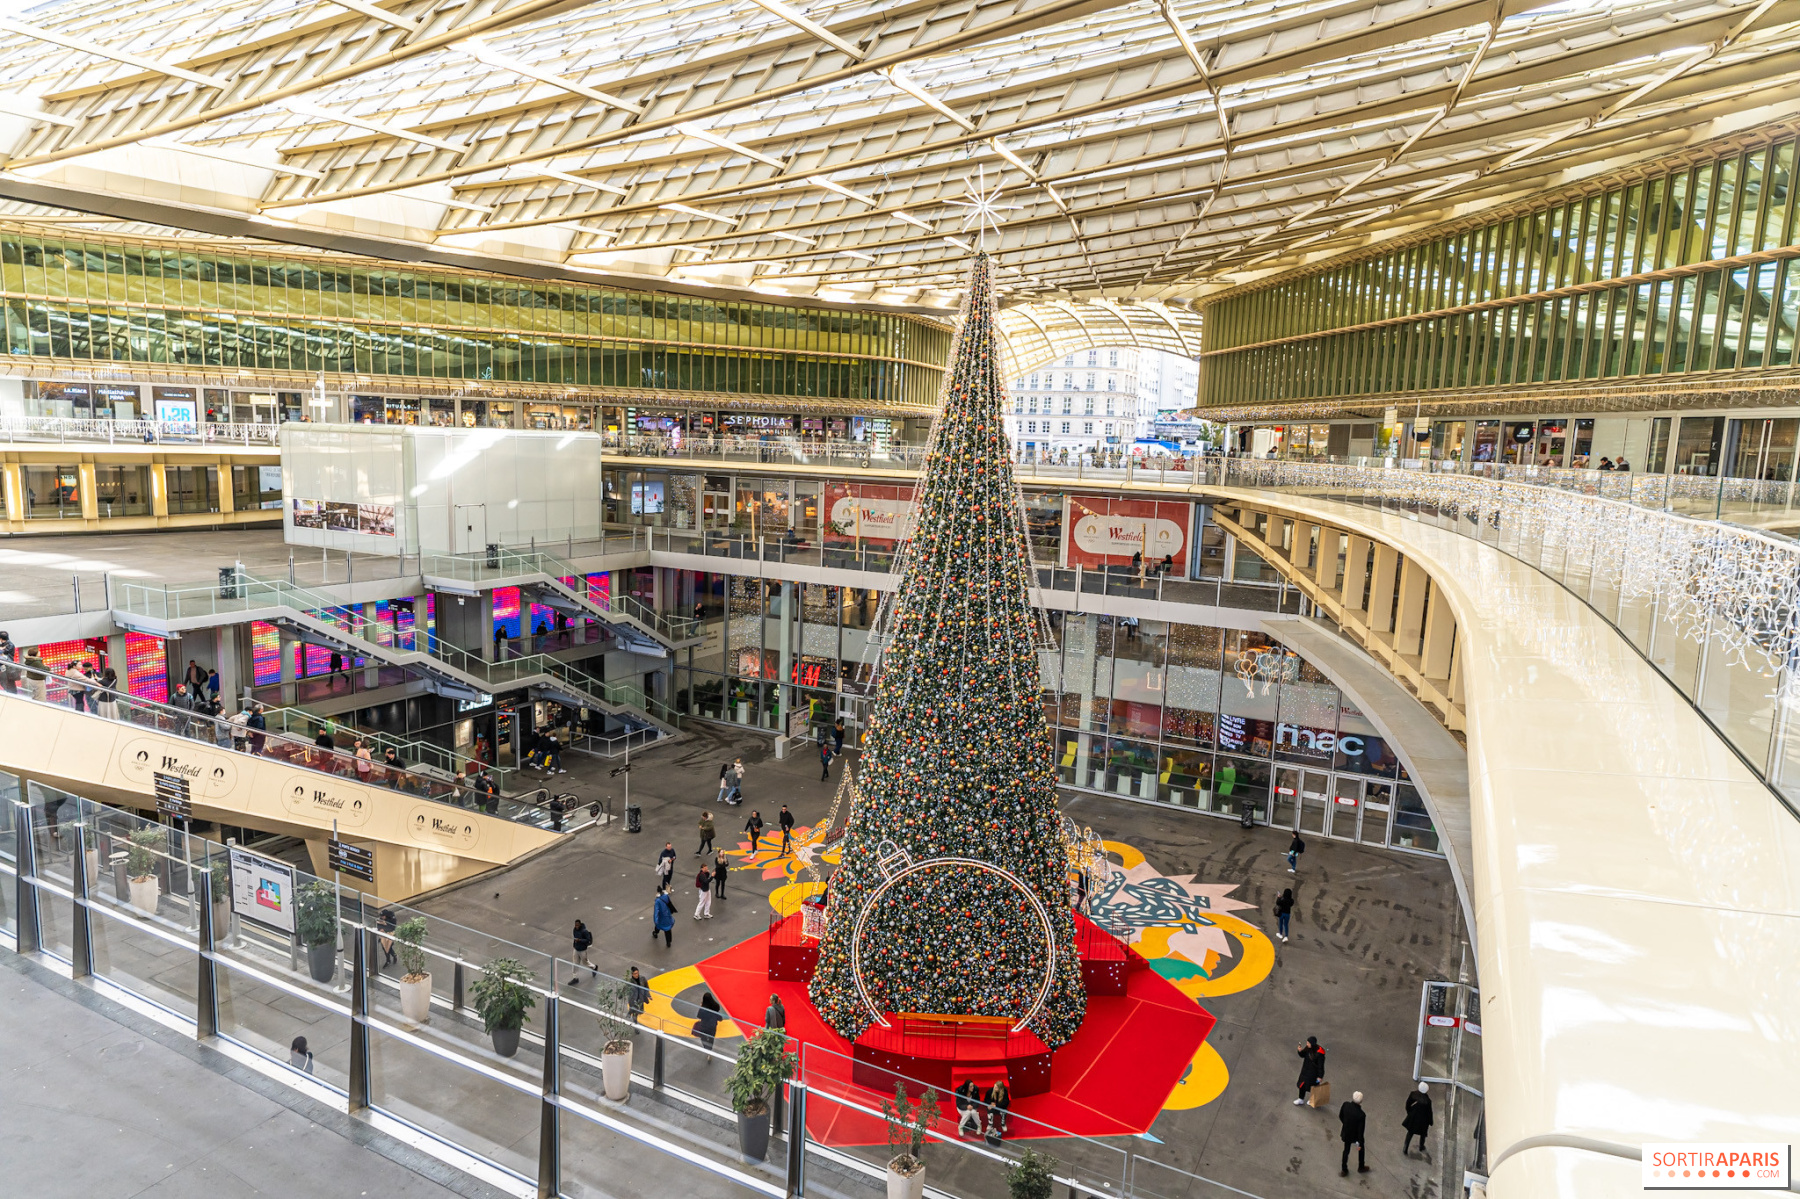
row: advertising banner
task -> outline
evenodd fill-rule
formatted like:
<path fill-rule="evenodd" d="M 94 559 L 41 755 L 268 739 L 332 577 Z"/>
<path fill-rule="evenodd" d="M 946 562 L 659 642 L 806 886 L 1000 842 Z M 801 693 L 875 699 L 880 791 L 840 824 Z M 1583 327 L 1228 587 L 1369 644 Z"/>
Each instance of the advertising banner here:
<path fill-rule="evenodd" d="M 234 848 L 230 853 L 232 906 L 237 915 L 287 935 L 294 932 L 294 871 L 290 866 Z"/>
<path fill-rule="evenodd" d="M 1068 498 L 1065 519 L 1065 567 L 1129 566 L 1134 554 L 1141 552 L 1149 563 L 1160 563 L 1166 555 L 1172 559 L 1172 577 L 1186 577 L 1192 506 L 1184 502 L 1130 500 L 1074 495 Z"/>
<path fill-rule="evenodd" d="M 913 502 L 913 487 L 907 486 L 843 483 L 830 483 L 826 489 L 827 524 L 824 539 L 827 546 L 843 546 L 872 543 L 883 546 L 892 546 L 909 533 Z"/>

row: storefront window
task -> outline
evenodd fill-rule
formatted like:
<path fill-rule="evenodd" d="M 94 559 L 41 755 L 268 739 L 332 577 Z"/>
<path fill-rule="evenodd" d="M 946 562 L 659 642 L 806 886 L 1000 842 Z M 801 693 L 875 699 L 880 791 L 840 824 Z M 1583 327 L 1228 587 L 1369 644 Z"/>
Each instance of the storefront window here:
<path fill-rule="evenodd" d="M 148 466 L 97 466 L 95 471 L 96 479 L 96 497 L 99 514 L 102 518 L 148 515 L 152 512 Z"/>
<path fill-rule="evenodd" d="M 42 466 L 27 464 L 22 469 L 26 494 L 26 518 L 31 519 L 56 519 L 79 518 L 81 514 L 78 468 L 74 465 L 58 466 Z"/>
<path fill-rule="evenodd" d="M 1440 853 L 1440 840 L 1422 800 L 1413 786 L 1402 785 L 1398 787 L 1392 817 L 1391 844 L 1397 847 Z"/>
<path fill-rule="evenodd" d="M 218 511 L 218 468 L 214 466 L 194 467 L 165 466 L 165 475 L 168 491 L 168 511 L 172 514 L 214 512 Z"/>

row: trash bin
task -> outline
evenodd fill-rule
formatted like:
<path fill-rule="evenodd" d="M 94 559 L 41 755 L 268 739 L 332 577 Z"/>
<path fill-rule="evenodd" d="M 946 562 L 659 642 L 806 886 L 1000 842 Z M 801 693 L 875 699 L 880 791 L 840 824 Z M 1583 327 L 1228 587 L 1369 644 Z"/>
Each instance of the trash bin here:
<path fill-rule="evenodd" d="M 635 804 L 628 804 L 625 809 L 626 827 L 626 832 L 635 834 L 641 832 L 641 808 Z"/>
<path fill-rule="evenodd" d="M 1240 800 L 1239 805 L 1240 825 L 1246 829 L 1253 828 L 1255 824 L 1255 810 L 1253 798 L 1246 797 Z"/>
<path fill-rule="evenodd" d="M 485 546 L 486 554 L 486 568 L 491 569 L 498 569 L 500 565 L 500 545 L 496 543 L 490 543 Z"/>

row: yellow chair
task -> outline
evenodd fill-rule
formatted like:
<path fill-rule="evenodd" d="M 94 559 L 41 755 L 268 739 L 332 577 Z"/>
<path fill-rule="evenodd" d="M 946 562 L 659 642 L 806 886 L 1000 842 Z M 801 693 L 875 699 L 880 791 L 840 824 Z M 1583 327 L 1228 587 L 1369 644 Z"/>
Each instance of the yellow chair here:
<path fill-rule="evenodd" d="M 1077 750 L 1077 743 L 1071 740 L 1066 746 L 1064 754 L 1059 763 L 1060 767 L 1066 769 L 1073 767 Z"/>

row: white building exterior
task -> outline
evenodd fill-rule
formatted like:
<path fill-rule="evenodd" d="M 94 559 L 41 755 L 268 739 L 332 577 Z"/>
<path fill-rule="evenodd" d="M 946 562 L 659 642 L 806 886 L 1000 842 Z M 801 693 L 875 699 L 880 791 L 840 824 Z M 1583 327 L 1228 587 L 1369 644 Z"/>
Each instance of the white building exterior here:
<path fill-rule="evenodd" d="M 1006 424 L 1016 457 L 1033 460 L 1086 451 L 1127 450 L 1155 413 L 1144 413 L 1137 382 L 1138 351 L 1126 348 L 1082 350 L 1013 380 Z"/>
<path fill-rule="evenodd" d="M 1158 351 L 1149 351 L 1140 355 L 1137 375 L 1139 394 L 1148 410 L 1148 420 L 1139 436 L 1152 436 L 1147 427 L 1159 418 L 1167 420 L 1176 412 L 1193 406 L 1197 401 L 1198 374 L 1197 363 L 1190 358 Z"/>

